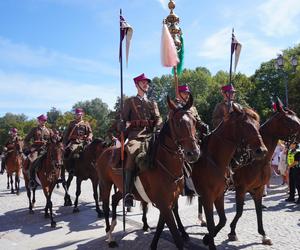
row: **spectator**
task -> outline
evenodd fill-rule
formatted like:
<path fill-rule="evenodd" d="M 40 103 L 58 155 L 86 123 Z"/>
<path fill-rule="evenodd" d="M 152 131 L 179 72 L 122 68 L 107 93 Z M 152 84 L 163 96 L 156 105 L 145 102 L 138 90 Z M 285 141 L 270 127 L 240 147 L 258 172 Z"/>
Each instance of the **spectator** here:
<path fill-rule="evenodd" d="M 282 177 L 282 185 L 287 184 L 288 184 L 288 171 L 287 160 L 287 156 L 288 148 L 286 147 L 280 152 L 279 157 L 280 158 L 279 161 L 278 170 Z"/>
<path fill-rule="evenodd" d="M 296 203 L 300 205 L 300 149 L 299 151 L 298 146 L 295 142 L 290 145 L 290 149 L 288 152 L 288 159 L 289 177 L 289 189 L 290 187 L 289 197 L 285 200 L 288 202 L 295 202 L 295 193 L 297 188 L 298 195 L 298 199 Z"/>

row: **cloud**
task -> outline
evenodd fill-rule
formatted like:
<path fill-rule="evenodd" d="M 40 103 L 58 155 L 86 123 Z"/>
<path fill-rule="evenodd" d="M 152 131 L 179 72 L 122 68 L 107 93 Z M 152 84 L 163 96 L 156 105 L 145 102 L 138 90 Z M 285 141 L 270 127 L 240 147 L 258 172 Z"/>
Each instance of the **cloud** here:
<path fill-rule="evenodd" d="M 118 76 L 119 72 L 117 68 L 111 66 L 105 63 L 84 58 L 79 58 L 75 57 L 56 51 L 41 47 L 37 48 L 32 48 L 24 44 L 14 43 L 8 39 L 0 37 L 0 62 L 3 62 L 5 64 L 11 64 L 15 66 L 20 66 L 28 68 L 60 69 L 62 71 L 73 71 L 89 73 L 100 73 L 105 75 L 114 76 Z"/>
<path fill-rule="evenodd" d="M 242 44 L 242 49 L 238 66 L 237 70 L 248 75 L 253 74 L 255 70 L 260 66 L 261 62 L 269 60 L 275 57 L 277 53 L 282 49 L 276 46 L 272 46 L 268 43 L 258 38 L 255 34 L 248 32 L 238 32 L 237 38 Z M 208 37 L 200 48 L 200 53 L 199 51 L 198 56 L 203 57 L 208 60 L 209 68 L 215 69 L 218 67 L 223 67 L 222 70 L 224 70 L 224 65 L 226 65 L 225 70 L 228 70 L 227 67 L 229 68 L 230 51 L 230 40 L 231 28 L 225 27 Z"/>
<path fill-rule="evenodd" d="M 269 36 L 283 36 L 290 35 L 299 31 L 299 25 L 297 17 L 300 16 L 300 0 L 269 0 L 266 1 L 258 7 L 259 12 L 258 13 L 260 20 L 261 24 L 261 28 L 264 33 Z"/>
<path fill-rule="evenodd" d="M 13 112 L 24 113 L 27 115 L 38 115 L 39 113 L 48 111 L 51 107 L 55 107 L 63 111 L 71 110 L 72 106 L 79 101 L 91 100 L 100 96 L 101 100 L 106 103 L 112 110 L 119 90 L 117 84 L 115 87 L 110 85 L 109 83 L 105 84 L 82 83 L 42 76 L 34 76 L 18 74 L 11 74 L 0 71 L 0 93 L 6 93 L 0 97 L 0 113 Z"/>

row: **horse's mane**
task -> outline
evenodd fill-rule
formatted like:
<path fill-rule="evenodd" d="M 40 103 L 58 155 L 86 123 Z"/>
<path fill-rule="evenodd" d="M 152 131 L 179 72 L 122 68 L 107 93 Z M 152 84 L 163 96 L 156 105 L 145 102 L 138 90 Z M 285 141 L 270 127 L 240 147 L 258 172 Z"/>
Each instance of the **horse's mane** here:
<path fill-rule="evenodd" d="M 257 112 L 256 113 L 253 109 L 249 108 L 245 108 L 247 107 L 243 108 L 244 112 L 255 120 L 259 123 L 260 123 L 260 117 Z"/>

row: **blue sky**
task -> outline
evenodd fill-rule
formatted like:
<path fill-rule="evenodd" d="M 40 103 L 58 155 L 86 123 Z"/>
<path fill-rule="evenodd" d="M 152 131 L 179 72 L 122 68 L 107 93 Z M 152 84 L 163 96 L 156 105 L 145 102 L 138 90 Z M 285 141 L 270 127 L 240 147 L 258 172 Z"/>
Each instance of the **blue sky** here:
<path fill-rule="evenodd" d="M 124 92 L 128 95 L 134 94 L 135 90 L 132 78 L 143 72 L 151 77 L 167 74 L 171 71 L 161 66 L 160 59 L 160 42 L 162 21 L 169 13 L 167 6 L 168 0 L 10 0 L 0 2 L 0 117 L 8 112 L 25 114 L 29 117 L 34 117 L 55 107 L 63 111 L 70 110 L 74 103 L 99 97 L 112 108 L 119 93 L 119 71 L 118 54 L 119 32 L 119 9 L 122 8 L 124 16 L 134 29 L 128 68 L 124 68 Z M 175 12 L 181 19 L 180 25 L 184 33 L 185 41 L 185 67 L 192 68 L 199 66 L 207 67 L 213 74 L 220 70 L 229 70 L 229 51 L 231 30 L 234 26 L 236 36 L 243 46 L 237 70 L 248 75 L 252 75 L 261 63 L 275 57 L 282 50 L 300 43 L 300 0 L 245 0 L 241 1 L 217 0 L 177 0 Z"/>

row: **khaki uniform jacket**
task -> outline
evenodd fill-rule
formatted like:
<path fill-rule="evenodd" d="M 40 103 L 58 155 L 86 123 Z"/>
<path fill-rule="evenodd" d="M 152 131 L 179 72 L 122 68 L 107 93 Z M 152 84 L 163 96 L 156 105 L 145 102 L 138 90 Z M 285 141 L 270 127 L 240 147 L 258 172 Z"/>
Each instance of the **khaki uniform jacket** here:
<path fill-rule="evenodd" d="M 156 102 L 148 100 L 147 98 L 140 98 L 139 96 L 135 96 L 129 98 L 125 100 L 123 112 L 123 119 L 125 123 L 126 121 L 126 125 L 128 132 L 128 136 L 127 136 L 129 140 L 136 139 L 142 139 L 148 137 L 152 133 L 154 128 L 161 129 L 162 125 L 162 119 Z"/>
<path fill-rule="evenodd" d="M 32 145 L 34 147 L 38 147 L 42 145 L 44 143 L 50 140 L 50 139 L 53 135 L 53 131 L 45 126 L 41 127 L 42 126 L 38 126 L 33 128 L 32 129 L 25 138 L 24 141 L 26 149 L 27 148 L 29 148 L 31 140 L 33 142 Z"/>
<path fill-rule="evenodd" d="M 74 120 L 70 122 L 68 127 L 65 132 L 63 137 L 63 141 L 64 145 L 67 145 L 72 141 L 80 140 L 89 141 L 87 140 L 91 141 L 93 137 L 92 130 L 90 125 L 89 122 L 85 121 L 82 120 L 78 122 L 75 120 Z"/>
<path fill-rule="evenodd" d="M 5 146 L 7 149 L 8 150 L 12 149 L 14 146 L 14 144 L 17 139 L 20 140 L 21 140 L 21 137 L 17 136 L 14 136 L 14 137 L 10 135 L 9 136 L 5 144 Z"/>

